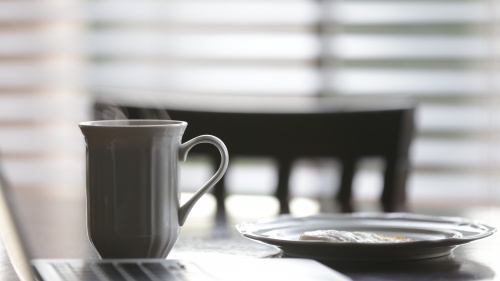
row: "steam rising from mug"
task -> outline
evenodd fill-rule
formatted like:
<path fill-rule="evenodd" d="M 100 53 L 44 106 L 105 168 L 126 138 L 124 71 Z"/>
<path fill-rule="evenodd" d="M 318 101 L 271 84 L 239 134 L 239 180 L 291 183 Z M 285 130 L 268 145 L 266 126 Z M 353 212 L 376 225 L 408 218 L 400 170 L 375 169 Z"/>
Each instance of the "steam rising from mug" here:
<path fill-rule="evenodd" d="M 96 103 L 94 108 L 95 116 L 95 120 L 113 120 L 136 119 L 144 119 L 167 120 L 171 120 L 171 118 L 166 110 L 161 108 L 155 109 L 150 106 L 146 107 L 128 107 L 132 110 L 129 111 L 126 106 L 121 106 L 115 105 L 110 102 L 105 102 L 103 103 Z"/>
<path fill-rule="evenodd" d="M 207 135 L 199 136 L 181 144 L 182 136 L 187 126 L 187 122 L 168 120 L 105 120 L 84 122 L 79 124 L 87 145 L 87 221 L 89 238 L 102 258 L 165 258 L 177 240 L 180 229 L 195 203 L 223 177 L 228 165 L 228 152 L 223 142 L 215 136 Z M 221 163 L 213 177 L 202 187 L 182 207 L 179 202 L 180 194 L 178 184 L 180 163 L 185 161 L 191 148 L 200 143 L 208 143 L 217 147 L 221 154 Z"/>

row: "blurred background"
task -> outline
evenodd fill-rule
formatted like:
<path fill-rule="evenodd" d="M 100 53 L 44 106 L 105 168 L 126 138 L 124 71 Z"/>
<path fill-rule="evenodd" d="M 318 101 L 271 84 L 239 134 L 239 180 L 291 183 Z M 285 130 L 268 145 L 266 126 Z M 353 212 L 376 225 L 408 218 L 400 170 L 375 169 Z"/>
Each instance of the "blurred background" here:
<path fill-rule="evenodd" d="M 494 205 L 500 201 L 500 109 L 498 65 L 500 52 L 500 2 L 496 0 L 372 0 L 368 1 L 356 0 L 191 0 L 173 1 L 141 0 L 0 1 L 0 151 L 6 176 L 15 188 L 45 192 L 62 187 L 68 194 L 83 194 L 85 182 L 85 143 L 77 126 L 78 122 L 92 119 L 92 106 L 95 98 L 107 98 L 103 87 L 120 88 L 119 98 L 154 102 L 158 100 L 188 103 L 200 97 L 208 98 L 216 104 L 260 99 L 272 104 L 284 99 L 301 102 L 321 97 L 331 97 L 340 101 L 389 102 L 396 100 L 412 100 L 418 105 L 416 120 L 417 132 L 411 148 L 412 171 L 408 183 L 408 200 L 410 205 L 428 206 L 448 204 Z M 228 198 L 228 208 L 236 212 L 242 201 L 262 200 L 261 216 L 265 216 L 277 211 L 277 203 L 265 195 L 275 188 L 276 178 L 274 163 L 266 159 L 237 159 L 227 174 L 232 193 L 252 195 L 244 197 L 232 196 Z M 338 177 L 336 160 L 303 159 L 297 162 L 291 184 L 295 200 L 292 204 L 292 212 L 303 214 L 318 212 L 317 204 L 306 198 L 318 193 L 333 194 Z M 382 185 L 381 165 L 377 159 L 366 159 L 359 166 L 360 173 L 355 178 L 355 200 L 368 203 L 377 201 Z M 197 189 L 212 173 L 202 159 L 192 158 L 182 171 L 182 187 L 187 192 Z M 213 208 L 213 203 L 208 196 L 200 208 Z"/>

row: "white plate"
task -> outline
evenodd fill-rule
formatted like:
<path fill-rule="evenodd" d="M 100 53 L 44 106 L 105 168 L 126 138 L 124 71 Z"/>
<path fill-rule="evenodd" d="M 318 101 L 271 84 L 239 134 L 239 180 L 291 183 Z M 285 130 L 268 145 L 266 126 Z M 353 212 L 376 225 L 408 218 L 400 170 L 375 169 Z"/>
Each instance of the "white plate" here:
<path fill-rule="evenodd" d="M 489 236 L 496 232 L 496 228 L 474 221 L 462 218 L 452 217 L 440 217 L 406 213 L 354 213 L 352 214 L 322 214 L 305 217 L 294 217 L 287 215 L 280 216 L 274 219 L 239 224 L 235 227 L 245 237 L 278 247 L 288 256 L 309 258 L 347 261 L 352 260 L 406 260 L 430 258 L 444 256 L 450 254 L 453 249 L 459 245 Z M 386 243 L 331 242 L 323 241 L 302 241 L 298 239 L 304 231 L 332 229 L 346 231 L 362 231 L 390 235 L 402 235 L 415 240 L 410 242 Z"/>

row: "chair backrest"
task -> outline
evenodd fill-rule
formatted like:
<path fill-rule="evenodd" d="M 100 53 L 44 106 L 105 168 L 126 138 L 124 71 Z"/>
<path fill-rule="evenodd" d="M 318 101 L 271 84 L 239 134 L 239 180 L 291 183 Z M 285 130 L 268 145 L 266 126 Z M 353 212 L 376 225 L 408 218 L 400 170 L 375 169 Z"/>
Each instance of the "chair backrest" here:
<path fill-rule="evenodd" d="M 409 165 L 409 149 L 414 129 L 414 106 L 406 106 L 371 109 L 334 109 L 315 112 L 285 113 L 271 113 L 196 111 L 173 109 L 161 109 L 126 106 L 121 108 L 129 119 L 156 118 L 165 118 L 165 111 L 171 119 L 187 121 L 189 125 L 183 138 L 188 139 L 201 134 L 214 134 L 226 143 L 231 157 L 238 156 L 263 156 L 275 158 L 279 166 L 278 188 L 275 194 L 279 201 L 281 213 L 289 213 L 288 201 L 289 199 L 288 184 L 292 162 L 298 158 L 307 157 L 333 157 L 339 159 L 342 164 L 341 182 L 337 198 L 343 212 L 353 212 L 352 199 L 352 184 L 357 161 L 361 158 L 375 156 L 385 159 L 384 184 L 381 200 L 384 211 L 398 211 L 404 209 L 406 182 Z M 217 198 L 220 211 L 223 212 L 224 182 L 222 181 L 215 189 L 214 193 Z M 217 152 L 209 147 L 199 146 L 194 151 L 218 157 Z M 99 113 L 104 111 L 106 104 L 96 103 L 96 117 L 100 118 Z"/>

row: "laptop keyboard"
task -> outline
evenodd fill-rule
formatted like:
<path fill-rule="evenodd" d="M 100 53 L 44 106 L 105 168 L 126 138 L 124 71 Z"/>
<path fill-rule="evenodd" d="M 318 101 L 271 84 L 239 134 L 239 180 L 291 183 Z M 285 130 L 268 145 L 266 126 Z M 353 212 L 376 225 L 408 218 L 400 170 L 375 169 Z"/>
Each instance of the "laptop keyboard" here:
<path fill-rule="evenodd" d="M 58 262 L 51 263 L 52 266 L 62 279 L 66 281 L 151 281 L 165 280 L 172 281 L 203 281 L 214 280 L 194 265 L 190 264 L 182 263 L 178 261 L 163 261 L 161 262 L 89 262 L 84 263 Z"/>

